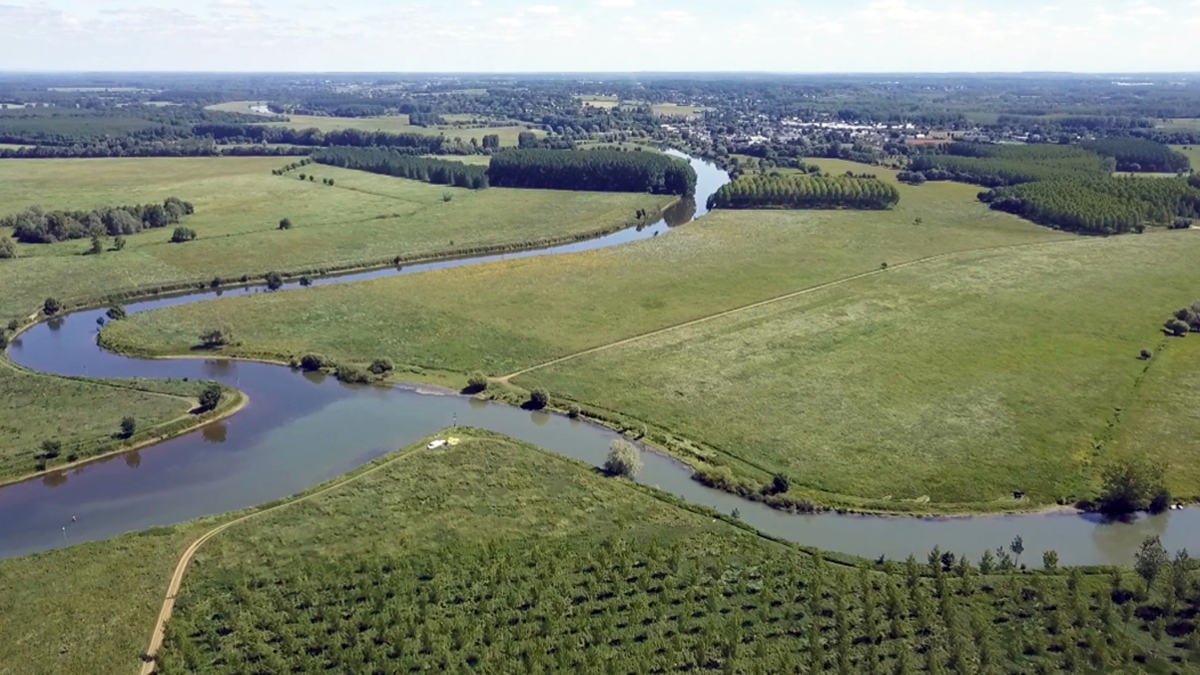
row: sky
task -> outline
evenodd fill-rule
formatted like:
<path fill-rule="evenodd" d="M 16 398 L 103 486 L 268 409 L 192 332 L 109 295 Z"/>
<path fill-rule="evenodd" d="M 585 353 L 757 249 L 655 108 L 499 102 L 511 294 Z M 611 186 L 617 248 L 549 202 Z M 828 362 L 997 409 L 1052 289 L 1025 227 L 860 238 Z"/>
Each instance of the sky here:
<path fill-rule="evenodd" d="M 0 71 L 571 72 L 678 71 L 833 72 L 1177 72 L 1199 70 L 1195 37 L 1200 31 L 1200 0 L 314 0 L 0 0 Z"/>

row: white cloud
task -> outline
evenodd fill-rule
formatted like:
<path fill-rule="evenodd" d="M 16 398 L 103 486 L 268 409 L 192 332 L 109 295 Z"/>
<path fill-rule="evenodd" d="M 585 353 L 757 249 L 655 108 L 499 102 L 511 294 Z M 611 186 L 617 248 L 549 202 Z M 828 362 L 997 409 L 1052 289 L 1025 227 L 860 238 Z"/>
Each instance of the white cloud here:
<path fill-rule="evenodd" d="M 611 8 L 630 8 L 636 6 L 636 0 L 599 0 L 595 4 L 600 7 Z"/>
<path fill-rule="evenodd" d="M 1137 7 L 1130 11 L 1130 14 L 1134 16 L 1165 16 L 1167 12 L 1158 7 L 1146 5 L 1146 6 Z"/>
<path fill-rule="evenodd" d="M 530 13 L 540 15 L 555 15 L 560 12 L 560 8 L 552 5 L 533 5 L 526 10 Z"/>
<path fill-rule="evenodd" d="M 689 13 L 685 11 L 675 10 L 669 10 L 660 12 L 660 17 L 667 22 L 679 24 L 686 24 L 694 22 L 694 17 Z"/>

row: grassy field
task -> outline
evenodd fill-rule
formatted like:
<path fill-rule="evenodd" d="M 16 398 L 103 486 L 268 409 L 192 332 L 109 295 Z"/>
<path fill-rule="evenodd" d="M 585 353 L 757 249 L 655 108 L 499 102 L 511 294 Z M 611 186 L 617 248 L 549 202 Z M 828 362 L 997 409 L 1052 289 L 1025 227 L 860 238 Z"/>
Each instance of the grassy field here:
<path fill-rule="evenodd" d="M 589 95 L 582 95 L 577 97 L 583 106 L 588 107 L 592 107 L 602 109 L 612 109 L 617 107 L 620 103 L 619 98 L 615 96 Z"/>
<path fill-rule="evenodd" d="M 198 233 L 197 241 L 171 245 L 169 230 L 151 230 L 128 237 L 126 249 L 95 256 L 80 256 L 90 245 L 85 239 L 49 245 L 19 245 L 19 259 L 0 261 L 0 317 L 28 314 L 50 294 L 66 300 L 176 282 L 260 275 L 273 270 L 307 269 L 402 256 L 419 256 L 483 246 L 513 246 L 525 242 L 615 228 L 631 222 L 638 208 L 655 212 L 667 204 L 666 198 L 647 195 L 492 189 L 471 191 L 312 164 L 285 177 L 270 175 L 285 160 L 281 158 L 45 160 L 0 161 L 0 214 L 22 210 L 36 203 L 48 209 L 89 209 L 107 205 L 158 202 L 171 195 L 193 202 L 197 212 L 184 223 Z M 276 225 L 285 216 L 292 220 L 294 229 L 279 232 Z M 298 180 L 300 172 L 317 176 L 316 182 Z M 335 186 L 322 185 L 323 178 L 334 178 Z"/>
<path fill-rule="evenodd" d="M 425 157 L 459 162 L 470 165 L 485 166 L 490 165 L 491 155 L 425 155 Z"/>
<path fill-rule="evenodd" d="M 495 134 L 499 136 L 502 147 L 516 146 L 520 132 L 531 131 L 540 137 L 547 135 L 540 129 L 531 129 L 527 125 L 517 124 L 493 127 L 477 128 L 462 128 L 449 125 L 423 127 L 410 125 L 408 115 L 360 118 L 345 118 L 321 116 L 289 115 L 289 121 L 286 125 L 295 129 L 317 128 L 323 131 L 329 131 L 345 129 L 356 129 L 364 131 L 383 131 L 393 133 L 413 133 L 431 135 L 444 135 L 450 139 L 461 138 L 466 142 L 473 138 L 481 143 L 484 135 Z"/>
<path fill-rule="evenodd" d="M 160 528 L 146 532 L 0 562 L 0 623 L 0 675 L 54 674 L 59 675 L 90 675 L 95 673 L 134 675 L 137 671 L 174 566 L 184 548 L 211 525 L 199 522 L 174 528 Z"/>
<path fill-rule="evenodd" d="M 1191 672 L 1197 643 L 1190 621 L 1200 601 L 1191 587 L 1174 597 L 1164 579 L 1145 597 L 1133 575 L 1015 574 L 1006 560 L 981 570 L 950 557 L 852 569 L 767 540 L 709 513 L 682 508 L 663 495 L 503 437 L 463 428 L 461 445 L 432 453 L 417 444 L 331 485 L 229 528 L 202 547 L 185 578 L 158 662 L 161 675 L 259 672 L 490 672 L 510 669 L 517 662 L 536 672 L 794 672 L 803 665 L 815 671 L 891 673 L 977 672 L 1068 672 L 1086 667 L 1106 671 Z M 0 663 L 18 663 L 34 672 L 121 672 L 137 663 L 175 552 L 218 521 L 207 521 L 0 564 L 0 572 L 17 583 L 0 588 L 5 634 L 20 636 L 0 646 Z M 1193 581 L 1183 566 L 1175 577 Z"/>
<path fill-rule="evenodd" d="M 655 104 L 651 106 L 652 111 L 657 115 L 667 117 L 691 117 L 703 112 L 706 108 L 698 106 L 681 105 L 670 103 L 664 104 Z"/>
<path fill-rule="evenodd" d="M 1200 171 L 1200 145 L 1195 145 L 1191 146 L 1171 146 L 1176 150 L 1188 157 L 1194 171 L 1195 170 Z"/>
<path fill-rule="evenodd" d="M 247 114 L 265 114 L 253 109 L 258 106 L 264 106 L 268 103 L 265 101 L 235 101 L 207 106 L 206 109 L 216 111 Z"/>
<path fill-rule="evenodd" d="M 0 359 L 0 391 L 5 392 L 0 402 L 0 481 L 29 474 L 35 471 L 113 451 L 127 445 L 143 442 L 168 426 L 185 425 L 196 419 L 188 413 L 196 406 L 203 382 L 124 380 L 91 381 L 42 375 L 17 368 L 5 359 Z M 129 439 L 116 438 L 124 416 L 135 416 L 138 431 Z M 41 444 L 48 440 L 58 440 L 62 445 L 60 456 L 43 460 Z"/>
<path fill-rule="evenodd" d="M 177 353 L 189 351 L 206 325 L 231 321 L 244 342 L 234 353 L 294 356 L 309 350 L 362 364 L 380 356 L 434 370 L 503 375 L 574 353 L 891 265 L 892 269 L 753 311 L 680 330 L 518 377 L 520 387 L 548 386 L 553 394 L 622 414 L 717 449 L 716 458 L 757 481 L 778 470 L 791 473 L 795 485 L 821 499 L 889 509 L 968 509 L 1012 508 L 1012 491 L 1026 491 L 1029 506 L 1090 493 L 1095 444 L 1140 372 L 1139 349 L 1156 347 L 1160 323 L 1191 298 L 1194 276 L 1181 252 L 1200 245 L 1189 233 L 1093 240 L 1063 235 L 985 208 L 969 186 L 941 183 L 902 189 L 900 207 L 886 212 L 718 212 L 666 236 L 614 249 L 260 297 L 235 298 L 146 314 L 105 330 L 105 343 L 134 351 Z M 978 250 L 901 268 L 905 262 L 970 250 Z"/>

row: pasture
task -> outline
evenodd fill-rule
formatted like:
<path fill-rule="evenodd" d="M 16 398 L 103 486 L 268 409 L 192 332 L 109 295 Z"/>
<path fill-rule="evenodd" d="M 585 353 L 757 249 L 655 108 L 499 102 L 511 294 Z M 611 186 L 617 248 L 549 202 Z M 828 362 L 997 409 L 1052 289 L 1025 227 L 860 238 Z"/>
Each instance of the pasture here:
<path fill-rule="evenodd" d="M 348 118 L 321 116 L 288 115 L 290 121 L 282 124 L 294 129 L 316 128 L 322 131 L 332 131 L 346 129 L 355 129 L 363 131 L 382 131 L 392 133 L 413 133 L 437 136 L 444 135 L 449 139 L 460 138 L 467 142 L 474 137 L 480 144 L 485 135 L 494 134 L 499 136 L 502 147 L 517 146 L 519 133 L 531 131 L 541 138 L 546 135 L 546 131 L 523 124 L 515 124 L 491 127 L 467 128 L 450 125 L 431 126 L 427 127 L 410 125 L 408 115 L 395 115 L 380 117 Z"/>
<path fill-rule="evenodd" d="M 1194 171 L 1200 171 L 1200 145 L 1192 145 L 1190 146 L 1172 146 L 1173 149 L 1187 156 Z"/>
<path fill-rule="evenodd" d="M 104 206 L 158 202 L 171 195 L 193 202 L 197 212 L 183 222 L 198 233 L 197 240 L 184 244 L 170 244 L 171 231 L 149 230 L 128 237 L 125 249 L 84 256 L 91 243 L 84 239 L 53 244 L 18 245 L 18 259 L 0 261 L 0 285 L 7 290 L 0 299 L 0 316 L 19 316 L 33 311 L 49 295 L 76 300 L 129 290 L 189 281 L 199 283 L 218 277 L 227 280 L 279 271 L 311 269 L 403 257 L 428 256 L 483 246 L 518 246 L 522 243 L 616 229 L 633 222 L 639 208 L 657 213 L 670 199 L 650 195 L 494 189 L 471 191 L 312 164 L 282 177 L 271 175 L 287 158 L 157 158 L 84 160 L 12 160 L 0 162 L 0 213 L 16 212 L 37 204 L 47 209 L 89 209 Z M 276 229 L 281 218 L 290 218 L 294 227 L 286 232 Z M 316 181 L 298 179 L 300 173 L 315 175 Z M 334 179 L 334 186 L 323 185 L 324 178 Z"/>
<path fill-rule="evenodd" d="M 0 390 L 5 394 L 0 400 L 0 482 L 30 474 L 48 465 L 52 470 L 55 466 L 115 450 L 125 445 L 147 440 L 158 427 L 191 421 L 188 412 L 196 406 L 203 383 L 195 382 L 141 380 L 108 380 L 101 382 L 44 375 L 17 368 L 6 360 L 0 360 Z M 118 437 L 124 416 L 133 416 L 138 424 L 134 437 L 127 440 Z M 54 458 L 44 458 L 43 441 L 58 441 L 62 446 Z"/>

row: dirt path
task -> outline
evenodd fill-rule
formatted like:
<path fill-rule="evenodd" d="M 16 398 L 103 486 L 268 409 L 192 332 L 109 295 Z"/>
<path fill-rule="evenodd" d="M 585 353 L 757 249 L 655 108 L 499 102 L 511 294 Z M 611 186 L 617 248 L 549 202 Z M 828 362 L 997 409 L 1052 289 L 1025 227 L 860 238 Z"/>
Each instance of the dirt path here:
<path fill-rule="evenodd" d="M 291 506 L 301 503 L 352 483 L 417 453 L 419 449 L 400 454 L 385 462 L 317 491 L 266 509 L 254 512 L 220 525 L 202 535 L 185 550 L 179 560 L 169 583 L 164 601 L 157 618 L 149 645 L 145 653 L 146 658 L 140 670 L 140 675 L 153 675 L 155 668 L 154 658 L 161 648 L 165 635 L 166 625 L 170 618 L 184 577 L 190 564 L 202 546 L 217 535 L 240 523 Z"/>
<path fill-rule="evenodd" d="M 568 361 L 664 334 L 668 332 L 693 326 L 813 293 L 865 278 L 958 255 L 1064 243 L 1073 240 L 1067 239 L 1049 241 L 1029 242 L 948 252 L 925 257 L 852 275 L 720 312 L 648 332 L 574 353 L 496 378 L 494 381 L 506 384 L 516 377 Z"/>

